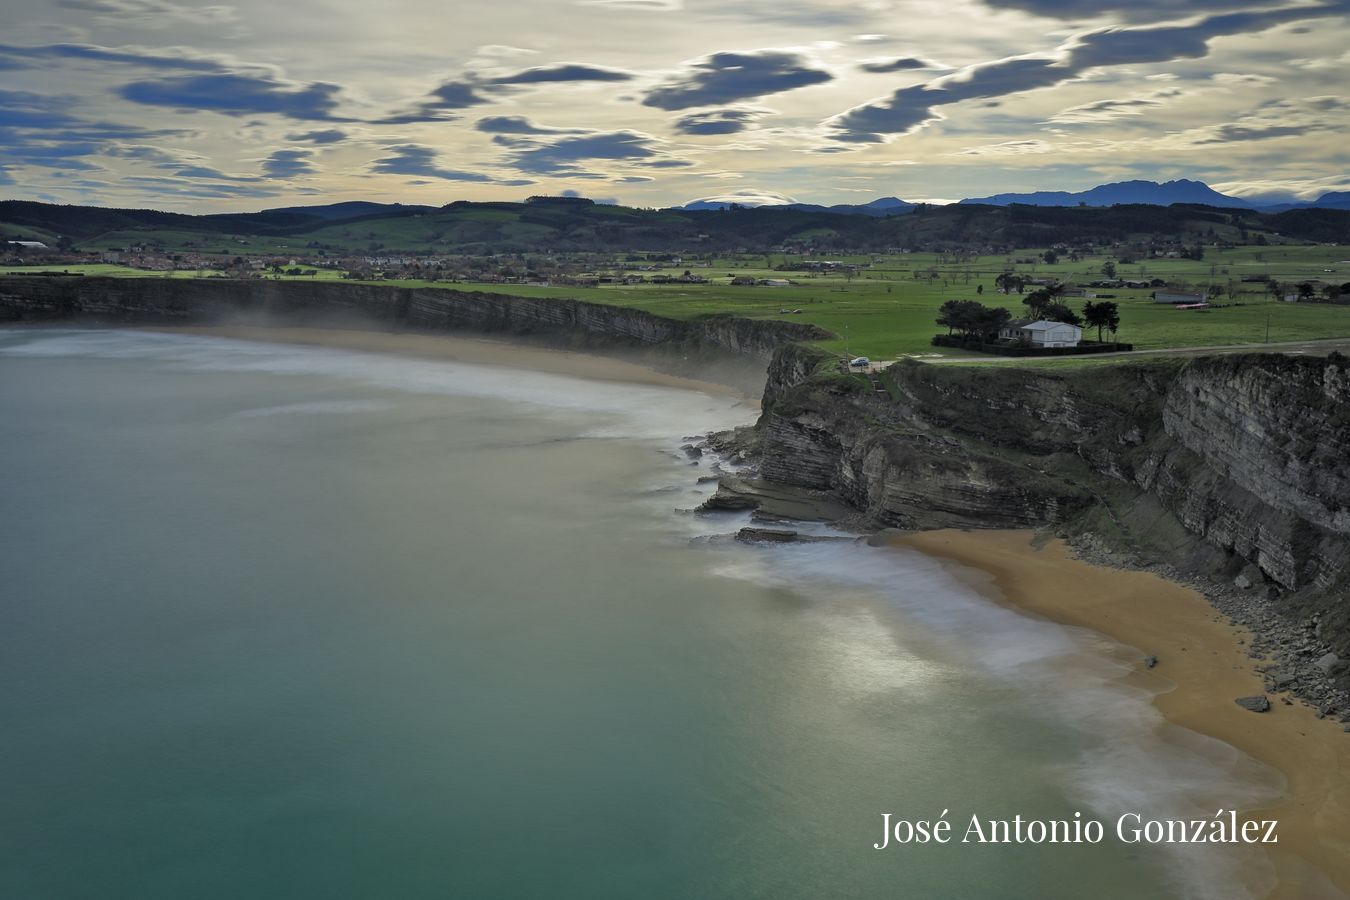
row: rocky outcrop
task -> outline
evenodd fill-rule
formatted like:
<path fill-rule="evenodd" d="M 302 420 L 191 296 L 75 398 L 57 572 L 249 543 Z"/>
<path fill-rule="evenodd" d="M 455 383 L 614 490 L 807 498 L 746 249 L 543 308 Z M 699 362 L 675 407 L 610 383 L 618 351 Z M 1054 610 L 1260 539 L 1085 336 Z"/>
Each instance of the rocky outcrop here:
<path fill-rule="evenodd" d="M 856 509 L 859 524 L 913 529 L 1050 526 L 1136 562 L 1165 564 L 1175 571 L 1234 583 L 1262 603 L 1273 602 L 1308 626 L 1310 635 L 1295 642 L 1315 660 L 1328 648 L 1350 659 L 1350 378 L 1346 359 L 1252 354 L 1091 366 L 1076 369 L 930 366 L 901 362 L 881 375 L 882 395 L 861 377 L 840 373 L 825 354 L 792 346 L 772 362 L 759 430 L 760 472 L 766 480 L 832 492 Z"/>
<path fill-rule="evenodd" d="M 457 331 L 530 337 L 589 348 L 658 348 L 667 359 L 688 359 L 687 371 L 713 359 L 753 361 L 758 375 L 784 343 L 832 337 L 827 331 L 805 323 L 709 316 L 685 322 L 629 308 L 562 298 L 534 298 L 441 289 L 329 282 L 211 279 L 51 277 L 0 277 L 0 322 L 81 322 L 114 325 L 137 324 L 174 325 L 243 322 L 391 328 L 416 331 Z"/>

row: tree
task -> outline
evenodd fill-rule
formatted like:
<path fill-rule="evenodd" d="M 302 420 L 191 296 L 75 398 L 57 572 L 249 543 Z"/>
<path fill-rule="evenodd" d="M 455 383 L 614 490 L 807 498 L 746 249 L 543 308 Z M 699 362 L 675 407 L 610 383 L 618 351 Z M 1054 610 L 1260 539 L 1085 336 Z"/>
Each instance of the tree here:
<path fill-rule="evenodd" d="M 1305 302 L 1309 301 L 1313 298 L 1315 289 L 1313 283 L 1306 281 L 1298 284 L 1297 288 L 1299 293 L 1299 297 L 1300 301 Z"/>
<path fill-rule="evenodd" d="M 984 285 L 981 284 L 977 285 L 977 292 L 976 290 L 977 295 L 982 295 L 983 291 L 983 286 Z"/>
<path fill-rule="evenodd" d="M 1056 264 L 1058 260 L 1058 254 L 1054 249 L 1050 249 L 1044 252 L 1043 257 L 1045 263 L 1052 265 Z"/>
<path fill-rule="evenodd" d="M 1084 322 L 1087 327 L 1096 327 L 1099 344 L 1102 340 L 1102 333 L 1103 329 L 1111 331 L 1114 335 L 1118 327 L 1120 320 L 1118 304 L 1110 301 L 1103 301 L 1099 303 L 1087 301 L 1084 308 Z"/>
<path fill-rule="evenodd" d="M 1109 278 L 1115 278 L 1117 272 L 1117 268 L 1115 262 L 1111 260 L 1107 260 L 1101 267 L 1102 274 Z"/>
<path fill-rule="evenodd" d="M 1023 299 L 1023 303 L 1027 305 L 1030 315 L 1037 319 L 1044 318 L 1043 311 L 1049 306 L 1057 302 L 1066 288 L 1062 282 L 1035 290 Z"/>
<path fill-rule="evenodd" d="M 989 307 L 976 303 L 979 310 L 975 314 L 975 319 L 973 329 L 979 336 L 982 342 L 987 342 L 996 338 L 999 332 L 1011 319 L 1011 314 L 1007 308 L 1000 306 Z"/>
<path fill-rule="evenodd" d="M 1082 318 L 1065 304 L 1061 302 L 1055 302 L 1046 306 L 1042 312 L 1042 318 L 1051 321 L 1060 322 L 1077 326 L 1082 324 Z"/>

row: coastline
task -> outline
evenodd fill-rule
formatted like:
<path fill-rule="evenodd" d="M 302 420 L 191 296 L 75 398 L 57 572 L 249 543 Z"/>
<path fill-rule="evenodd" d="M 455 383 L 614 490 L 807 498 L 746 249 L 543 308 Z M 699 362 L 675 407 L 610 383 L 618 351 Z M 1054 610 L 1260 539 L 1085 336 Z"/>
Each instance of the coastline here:
<path fill-rule="evenodd" d="M 518 368 L 585 379 L 677 388 L 721 396 L 735 396 L 757 409 L 759 400 L 727 384 L 667 374 L 642 364 L 613 357 L 537 346 L 484 337 L 455 334 L 438 335 L 417 333 L 295 326 L 212 325 L 208 326 L 142 327 L 137 330 L 186 335 L 210 336 L 271 343 L 293 344 L 408 356 L 478 365 Z"/>
<path fill-rule="evenodd" d="M 1284 799 L 1266 808 L 1241 812 L 1279 820 L 1280 843 L 1269 849 L 1278 882 L 1267 898 L 1350 897 L 1350 740 L 1334 720 L 1318 720 L 1310 707 L 1273 696 L 1270 711 L 1258 715 L 1234 704 L 1236 697 L 1264 694 L 1264 681 L 1254 668 L 1258 661 L 1247 654 L 1251 633 L 1227 621 L 1199 592 L 1147 572 L 1108 569 L 1077 559 L 1063 541 L 1056 539 L 1041 544 L 1030 530 L 968 532 L 943 530 L 897 536 L 892 543 L 938 559 L 954 574 L 992 599 L 1030 615 L 1097 632 L 1128 648 L 1135 648 L 1136 670 L 1127 676 L 1131 683 L 1155 691 L 1153 703 L 1168 723 L 1223 741 L 1285 776 Z M 1155 669 L 1143 665 L 1146 654 L 1159 658 Z"/>

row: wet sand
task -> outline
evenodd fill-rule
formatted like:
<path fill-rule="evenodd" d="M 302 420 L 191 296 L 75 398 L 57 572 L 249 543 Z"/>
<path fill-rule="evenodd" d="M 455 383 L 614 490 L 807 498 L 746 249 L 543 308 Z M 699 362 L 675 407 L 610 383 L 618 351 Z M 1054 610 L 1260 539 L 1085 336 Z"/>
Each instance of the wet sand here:
<path fill-rule="evenodd" d="M 759 397 L 750 398 L 728 385 L 665 374 L 638 363 L 615 358 L 488 339 L 457 336 L 306 327 L 221 325 L 217 326 L 148 328 L 144 330 L 191 335 L 213 336 L 245 340 L 318 346 L 516 368 L 587 379 L 672 387 L 723 396 L 739 396 L 757 406 Z"/>
<path fill-rule="evenodd" d="M 1284 800 L 1266 809 L 1244 811 L 1252 818 L 1278 820 L 1279 845 L 1253 845 L 1254 852 L 1268 851 L 1279 881 L 1270 898 L 1350 897 L 1350 737 L 1338 721 L 1317 719 L 1313 710 L 1298 701 L 1289 706 L 1274 694 L 1270 711 L 1259 715 L 1236 706 L 1234 698 L 1264 693 L 1264 683 L 1247 651 L 1250 635 L 1217 612 L 1197 591 L 1149 573 L 1101 568 L 1074 558 L 1064 542 L 1054 539 L 1037 548 L 1032 531 L 943 531 L 904 535 L 895 542 L 944 561 L 956 575 L 1000 602 L 1059 623 L 1088 628 L 1137 650 L 1138 670 L 1129 676 L 1130 682 L 1158 691 L 1153 702 L 1169 722 L 1225 742 L 1286 776 Z M 1147 654 L 1159 658 L 1156 667 L 1148 670 L 1142 661 Z"/>

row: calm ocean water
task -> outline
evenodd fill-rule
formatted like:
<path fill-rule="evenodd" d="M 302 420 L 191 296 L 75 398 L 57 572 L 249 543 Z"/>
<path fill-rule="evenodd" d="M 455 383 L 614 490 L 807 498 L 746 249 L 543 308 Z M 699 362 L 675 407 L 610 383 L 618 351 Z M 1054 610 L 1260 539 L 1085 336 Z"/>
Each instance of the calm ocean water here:
<path fill-rule="evenodd" d="M 21 900 L 404 898 L 1110 898 L 1243 896 L 1226 852 L 1120 845 L 934 845 L 873 851 L 883 812 L 930 819 L 947 809 L 959 835 L 973 813 L 985 818 L 1160 815 L 1230 808 L 1258 792 L 1236 755 L 1202 738 L 1164 740 L 1148 697 L 1112 682 L 1125 668 L 1089 635 L 1022 617 L 983 600 L 925 556 L 853 545 L 711 546 L 690 538 L 735 530 L 742 520 L 691 517 L 702 473 L 675 451 L 683 436 L 751 420 L 751 410 L 692 392 L 331 350 L 119 331 L 0 331 L 0 897 Z"/>

